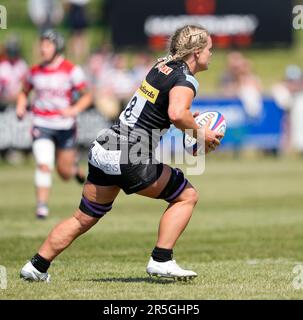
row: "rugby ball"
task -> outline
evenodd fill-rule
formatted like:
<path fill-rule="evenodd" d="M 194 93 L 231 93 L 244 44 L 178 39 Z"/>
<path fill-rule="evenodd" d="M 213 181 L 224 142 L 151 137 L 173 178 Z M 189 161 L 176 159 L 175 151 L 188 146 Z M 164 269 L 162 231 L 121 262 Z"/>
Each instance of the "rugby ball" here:
<path fill-rule="evenodd" d="M 224 116 L 220 113 L 216 111 L 208 111 L 208 112 L 201 113 L 201 114 L 194 118 L 196 122 L 200 128 L 203 128 L 207 123 L 210 119 L 210 124 L 209 128 L 214 131 L 218 133 L 222 133 L 225 134 L 226 130 L 226 122 Z M 195 155 L 202 154 L 204 151 L 202 146 L 199 147 L 196 139 L 191 136 L 185 132 L 184 131 L 183 138 L 183 145 L 185 150 L 192 155 L 197 156 Z"/>

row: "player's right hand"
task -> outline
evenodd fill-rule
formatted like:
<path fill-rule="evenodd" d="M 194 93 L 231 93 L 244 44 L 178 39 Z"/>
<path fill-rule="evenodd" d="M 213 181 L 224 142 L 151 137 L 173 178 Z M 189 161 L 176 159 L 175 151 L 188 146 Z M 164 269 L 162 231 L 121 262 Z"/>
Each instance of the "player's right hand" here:
<path fill-rule="evenodd" d="M 209 119 L 207 123 L 202 129 L 202 134 L 204 139 L 205 145 L 205 153 L 208 153 L 215 150 L 217 146 L 221 145 L 220 144 L 220 139 L 224 137 L 224 134 L 215 132 L 209 128 L 211 123 L 211 119 Z"/>

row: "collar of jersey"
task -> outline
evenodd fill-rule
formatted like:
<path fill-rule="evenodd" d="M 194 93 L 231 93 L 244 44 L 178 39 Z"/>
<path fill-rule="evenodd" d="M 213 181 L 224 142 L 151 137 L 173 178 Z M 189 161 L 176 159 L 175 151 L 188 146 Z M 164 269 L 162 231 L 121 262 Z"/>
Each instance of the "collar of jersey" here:
<path fill-rule="evenodd" d="M 64 57 L 63 56 L 59 56 L 58 58 L 58 62 L 57 60 L 56 63 L 51 66 L 47 65 L 42 65 L 44 64 L 40 65 L 45 69 L 49 71 L 55 70 L 59 68 L 64 61 Z"/>
<path fill-rule="evenodd" d="M 174 63 L 176 64 L 180 64 L 181 67 L 182 65 L 185 69 L 186 73 L 194 77 L 194 76 L 191 72 L 187 64 L 184 60 L 175 60 L 177 61 L 172 61 L 167 64 L 168 66 L 174 64 Z"/>

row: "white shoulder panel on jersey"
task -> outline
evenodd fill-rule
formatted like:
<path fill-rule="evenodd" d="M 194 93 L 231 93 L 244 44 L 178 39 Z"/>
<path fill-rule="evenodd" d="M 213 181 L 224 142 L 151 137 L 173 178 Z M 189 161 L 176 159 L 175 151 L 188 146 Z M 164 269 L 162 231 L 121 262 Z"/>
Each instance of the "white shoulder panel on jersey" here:
<path fill-rule="evenodd" d="M 197 94 L 199 88 L 199 84 L 197 80 L 191 75 L 186 75 L 186 80 L 190 82 L 195 88 Z"/>

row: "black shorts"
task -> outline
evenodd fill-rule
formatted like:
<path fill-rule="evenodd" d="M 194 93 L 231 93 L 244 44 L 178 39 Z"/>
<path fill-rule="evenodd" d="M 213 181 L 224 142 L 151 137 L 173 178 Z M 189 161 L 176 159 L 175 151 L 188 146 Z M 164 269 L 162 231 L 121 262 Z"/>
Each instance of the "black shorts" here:
<path fill-rule="evenodd" d="M 89 153 L 88 174 L 87 180 L 96 185 L 103 186 L 111 186 L 116 185 L 120 187 L 126 194 L 130 194 L 138 192 L 146 188 L 158 180 L 162 173 L 163 167 L 163 163 L 155 163 L 155 161 L 147 161 L 147 163 L 140 163 L 136 164 L 132 163 L 120 163 L 118 159 L 113 158 L 96 142 L 94 142 Z M 101 157 L 97 150 L 101 151 Z M 113 153 L 120 151 L 109 151 Z"/>
<path fill-rule="evenodd" d="M 146 188 L 155 182 L 161 175 L 163 168 L 163 163 L 155 164 L 149 164 L 127 165 L 121 165 L 121 175 L 109 175 L 105 173 L 100 169 L 88 163 L 88 175 L 87 180 L 96 185 L 103 186 L 109 186 L 116 185 L 120 187 L 126 194 L 130 194 L 138 192 Z"/>
<path fill-rule="evenodd" d="M 42 127 L 34 126 L 32 129 L 32 135 L 33 141 L 40 139 L 48 139 L 53 141 L 58 149 L 74 149 L 76 146 L 76 127 L 66 130 L 62 130 L 46 128 Z"/>

